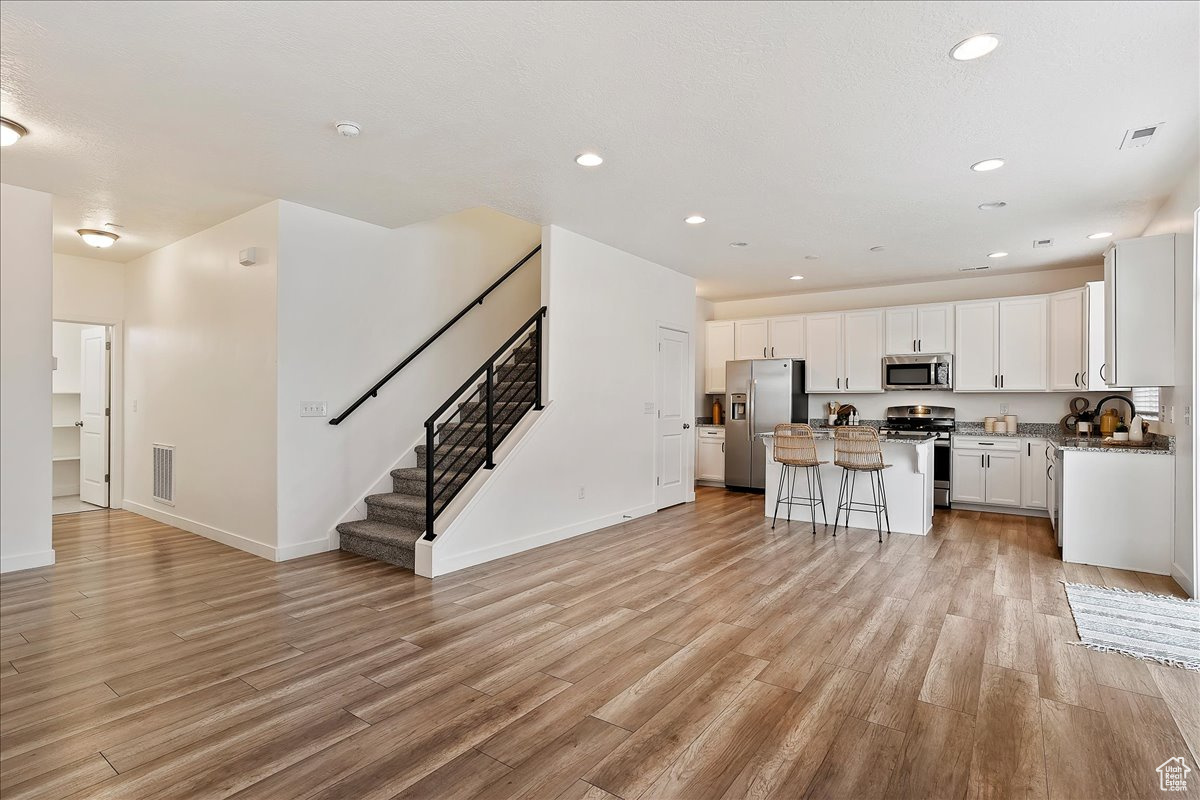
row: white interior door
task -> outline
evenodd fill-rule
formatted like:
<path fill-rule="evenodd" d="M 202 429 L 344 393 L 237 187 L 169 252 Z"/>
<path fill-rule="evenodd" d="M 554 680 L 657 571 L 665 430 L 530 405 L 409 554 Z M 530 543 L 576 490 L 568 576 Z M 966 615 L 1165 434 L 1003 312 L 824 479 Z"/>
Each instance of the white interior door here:
<path fill-rule="evenodd" d="M 655 438 L 656 470 L 656 504 L 659 509 L 685 502 L 686 496 L 687 466 L 689 462 L 688 443 L 691 439 L 690 429 L 694 420 L 686 416 L 689 407 L 686 401 L 690 394 L 688 383 L 689 343 L 688 334 L 660 326 L 658 334 L 658 352 L 656 381 L 657 409 Z"/>
<path fill-rule="evenodd" d="M 85 328 L 81 333 L 81 381 L 80 406 L 82 422 L 80 446 L 80 500 L 103 507 L 109 507 L 109 395 L 108 330 L 105 326 Z"/>

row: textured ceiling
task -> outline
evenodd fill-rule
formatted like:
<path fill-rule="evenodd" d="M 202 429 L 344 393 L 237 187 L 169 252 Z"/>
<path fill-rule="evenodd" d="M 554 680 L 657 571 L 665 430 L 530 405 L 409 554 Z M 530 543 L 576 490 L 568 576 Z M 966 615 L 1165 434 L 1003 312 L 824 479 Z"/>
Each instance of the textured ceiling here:
<path fill-rule="evenodd" d="M 1136 236 L 1198 152 L 1198 5 L 1192 2 L 882 3 L 280 3 L 6 2 L 0 34 L 2 113 L 26 124 L 32 135 L 2 154 L 2 180 L 55 193 L 56 250 L 125 261 L 276 197 L 393 227 L 482 204 L 539 223 L 554 223 L 695 276 L 705 297 L 719 298 L 782 293 L 802 288 L 786 276 L 803 273 L 805 290 L 960 277 L 959 267 L 990 263 L 994 270 L 1024 271 L 1098 262 L 1104 244 L 1084 238 L 1099 229 Z M 947 58 L 953 43 L 978 32 L 998 32 L 1003 43 L 991 56 L 963 64 Z M 72 231 L 112 221 L 124 225 L 122 242 L 107 252 L 84 247 Z M 1149 147 L 1117 151 L 1126 128 L 1166 122 Z M 336 119 L 357 120 L 364 134 L 350 141 L 332 133 Z M 585 171 L 572 158 L 586 148 L 604 154 L 604 166 Z M 1009 160 L 999 172 L 973 173 L 967 166 L 991 155 Z M 1001 212 L 979 212 L 975 206 L 996 199 L 1009 203 Z M 1054 248 L 1033 250 L 1033 239 L 1054 237 Z M 709 218 L 701 227 L 681 222 L 693 212 Z M 1012 255 L 989 263 L 986 254 L 997 249 Z"/>

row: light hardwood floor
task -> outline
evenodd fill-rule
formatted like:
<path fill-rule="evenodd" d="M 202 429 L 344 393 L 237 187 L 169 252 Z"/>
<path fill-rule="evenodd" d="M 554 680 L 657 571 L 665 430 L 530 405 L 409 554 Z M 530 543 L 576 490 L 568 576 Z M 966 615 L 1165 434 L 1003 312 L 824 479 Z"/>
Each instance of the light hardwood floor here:
<path fill-rule="evenodd" d="M 1169 578 L 1061 564 L 1046 521 L 968 512 L 939 512 L 932 536 L 895 536 L 878 546 L 874 531 L 815 537 L 799 523 L 771 532 L 757 497 L 701 489 L 698 502 L 432 581 L 362 558 L 334 552 L 276 565 L 126 512 L 58 516 L 53 523 L 57 565 L 4 576 L 0 583 L 0 776 L 5 800 L 36 797 L 160 798 L 650 798 L 1159 798 L 1157 765 L 1183 755 L 1195 771 L 1200 750 L 1200 675 L 1072 646 L 1075 637 L 1061 579 L 1179 594 Z M 1192 772 L 1192 796 L 1200 796 L 1200 772 Z"/>

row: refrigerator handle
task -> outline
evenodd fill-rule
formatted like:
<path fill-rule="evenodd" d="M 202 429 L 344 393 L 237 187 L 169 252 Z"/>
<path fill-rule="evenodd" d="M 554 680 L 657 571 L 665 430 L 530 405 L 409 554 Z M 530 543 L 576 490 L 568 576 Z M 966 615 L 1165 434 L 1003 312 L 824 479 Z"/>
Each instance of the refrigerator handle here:
<path fill-rule="evenodd" d="M 748 431 L 751 445 L 755 436 L 754 413 L 754 408 L 757 380 L 752 380 L 750 386 L 750 390 L 748 394 L 748 404 L 747 413 Z"/>

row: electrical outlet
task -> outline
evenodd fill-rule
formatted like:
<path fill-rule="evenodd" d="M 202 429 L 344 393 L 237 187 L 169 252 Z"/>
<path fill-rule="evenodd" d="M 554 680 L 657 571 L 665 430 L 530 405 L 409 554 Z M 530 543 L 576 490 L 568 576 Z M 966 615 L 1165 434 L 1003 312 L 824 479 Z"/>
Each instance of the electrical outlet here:
<path fill-rule="evenodd" d="M 578 499 L 585 499 L 585 488 L 582 486 L 580 486 L 578 492 Z"/>
<path fill-rule="evenodd" d="M 1009 405 L 1006 403 L 1001 403 L 1000 406 L 1000 414 L 1003 415 L 1007 414 L 1009 410 Z"/>
<path fill-rule="evenodd" d="M 303 401 L 300 406 L 300 417 L 327 417 L 327 403 L 324 401 Z"/>

